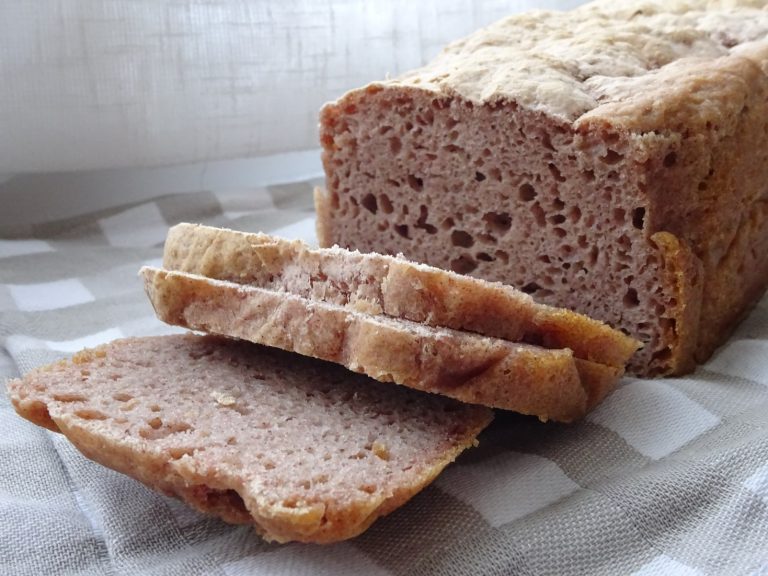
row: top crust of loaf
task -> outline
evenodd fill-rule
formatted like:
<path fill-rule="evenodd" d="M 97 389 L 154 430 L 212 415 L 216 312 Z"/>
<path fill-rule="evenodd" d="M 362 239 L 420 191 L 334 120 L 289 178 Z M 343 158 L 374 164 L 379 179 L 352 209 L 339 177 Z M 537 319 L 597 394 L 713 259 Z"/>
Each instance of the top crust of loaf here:
<path fill-rule="evenodd" d="M 708 2 L 704 9 L 701 2 L 674 1 L 600 0 L 568 12 L 536 11 L 508 17 L 450 45 L 430 64 L 396 79 L 368 86 L 402 86 L 434 91 L 438 95 L 458 95 L 476 104 L 509 101 L 572 122 L 583 116 L 598 117 L 614 103 L 620 103 L 625 112 L 632 108 L 639 110 L 643 101 L 666 102 L 667 107 L 675 107 L 674 96 L 670 91 L 670 81 L 705 63 L 710 71 L 718 59 L 731 60 L 745 57 L 765 64 L 768 47 L 768 9 L 759 2 L 745 0 Z M 712 91 L 727 90 L 727 82 L 710 86 Z M 699 102 L 705 104 L 709 98 L 704 94 Z M 637 118 L 637 114 L 629 113 L 627 118 Z"/>

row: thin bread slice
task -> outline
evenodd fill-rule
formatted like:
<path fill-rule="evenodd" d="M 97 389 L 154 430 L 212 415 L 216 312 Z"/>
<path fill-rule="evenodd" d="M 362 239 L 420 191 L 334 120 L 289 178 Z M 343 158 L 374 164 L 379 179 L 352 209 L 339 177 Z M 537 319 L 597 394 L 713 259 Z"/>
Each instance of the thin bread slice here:
<path fill-rule="evenodd" d="M 612 366 L 623 367 L 639 346 L 638 342 L 603 323 L 574 312 L 536 303 L 529 295 L 510 286 L 478 279 L 395 257 L 371 253 L 365 254 L 336 247 L 313 249 L 298 240 L 288 240 L 261 233 L 248 233 L 193 224 L 183 223 L 171 228 L 166 239 L 163 267 L 233 282 L 289 292 L 307 298 L 448 328 L 471 331 L 516 342 L 526 341 L 550 348 L 571 348 L 576 357 Z"/>
<path fill-rule="evenodd" d="M 570 349 L 553 350 L 465 332 L 355 311 L 351 308 L 308 299 L 288 293 L 212 279 L 195 274 L 144 267 L 141 271 L 148 296 L 159 318 L 170 324 L 243 339 L 334 362 L 381 381 L 393 382 L 424 391 L 442 394 L 459 400 L 538 416 L 542 420 L 572 421 L 581 417 L 615 385 L 622 370 L 574 359 Z M 583 373 L 594 376 L 590 380 L 582 381 L 579 364 Z"/>
<path fill-rule="evenodd" d="M 476 436 L 493 418 L 490 410 L 379 383 L 327 363 L 244 342 L 191 334 L 118 340 L 33 372 L 7 384 L 16 412 L 35 423 L 65 434 L 86 457 L 133 477 L 151 487 L 184 500 L 197 509 L 233 523 L 252 523 L 265 538 L 279 541 L 330 542 L 356 536 L 378 518 L 400 506 L 429 483 L 466 448 L 476 443 Z"/>

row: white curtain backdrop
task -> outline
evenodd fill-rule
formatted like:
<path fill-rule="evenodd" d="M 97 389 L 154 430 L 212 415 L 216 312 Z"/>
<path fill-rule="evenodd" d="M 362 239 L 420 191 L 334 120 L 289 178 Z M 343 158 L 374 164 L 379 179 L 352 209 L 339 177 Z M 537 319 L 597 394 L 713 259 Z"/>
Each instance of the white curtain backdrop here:
<path fill-rule="evenodd" d="M 0 5 L 0 183 L 4 173 L 63 171 L 159 165 L 261 155 L 316 147 L 317 112 L 321 104 L 356 86 L 421 65 L 446 43 L 505 15 L 531 8 L 569 8 L 582 2 L 576 0 L 535 2 L 520 0 L 220 0 L 1 0 Z"/>

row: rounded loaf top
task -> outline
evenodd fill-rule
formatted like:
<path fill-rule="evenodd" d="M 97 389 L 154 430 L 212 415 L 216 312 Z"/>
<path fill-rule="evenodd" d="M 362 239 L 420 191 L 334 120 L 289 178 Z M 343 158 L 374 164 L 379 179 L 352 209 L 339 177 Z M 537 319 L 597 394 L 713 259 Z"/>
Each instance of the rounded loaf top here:
<path fill-rule="evenodd" d="M 745 56 L 757 59 L 764 70 L 768 67 L 761 57 L 768 49 L 768 1 L 724 0 L 706 3 L 674 0 L 643 2 L 623 0 L 599 0 L 568 12 L 536 11 L 508 17 L 451 44 L 428 65 L 381 84 L 418 87 L 447 95 L 456 94 L 476 104 L 510 101 L 572 122 L 603 105 L 624 100 L 639 92 L 663 91 L 670 80 L 669 67 L 684 73 L 686 67 L 726 57 Z"/>

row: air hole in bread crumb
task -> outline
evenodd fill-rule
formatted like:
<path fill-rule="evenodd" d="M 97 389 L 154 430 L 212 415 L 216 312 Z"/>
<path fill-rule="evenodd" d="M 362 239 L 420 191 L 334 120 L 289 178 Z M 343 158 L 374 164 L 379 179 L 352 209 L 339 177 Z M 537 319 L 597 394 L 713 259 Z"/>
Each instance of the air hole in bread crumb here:
<path fill-rule="evenodd" d="M 550 223 L 555 224 L 555 225 L 564 223 L 566 221 L 566 217 L 564 215 L 560 214 L 555 214 L 549 218 Z"/>
<path fill-rule="evenodd" d="M 632 220 L 633 226 L 637 229 L 643 229 L 644 225 L 645 209 L 644 207 L 638 207 L 633 210 Z"/>
<path fill-rule="evenodd" d="M 359 485 L 358 489 L 363 492 L 370 494 L 373 494 L 376 490 L 376 486 L 372 484 L 365 484 L 360 486 Z"/>
<path fill-rule="evenodd" d="M 433 124 L 434 120 L 434 114 L 431 109 L 426 109 L 423 114 L 417 115 L 417 122 L 424 126 L 429 126 Z"/>
<path fill-rule="evenodd" d="M 670 152 L 664 157 L 663 164 L 665 167 L 670 168 L 674 166 L 677 162 L 677 156 L 676 152 L 672 151 L 673 152 Z"/>
<path fill-rule="evenodd" d="M 102 412 L 98 410 L 92 409 L 82 409 L 75 411 L 74 415 L 85 420 L 104 420 L 108 417 Z"/>
<path fill-rule="evenodd" d="M 475 180 L 479 182 L 486 180 L 486 177 L 482 172 L 476 171 L 475 176 Z"/>
<path fill-rule="evenodd" d="M 401 151 L 402 147 L 402 143 L 399 137 L 389 137 L 389 145 L 390 151 L 393 155 L 397 155 Z"/>
<path fill-rule="evenodd" d="M 437 232 L 437 228 L 427 222 L 427 219 L 429 214 L 427 206 L 422 204 L 419 207 L 420 214 L 416 224 L 415 223 L 415 228 L 421 229 L 425 230 L 428 234 L 434 234 Z"/>
<path fill-rule="evenodd" d="M 486 224 L 487 228 L 493 232 L 502 235 L 510 230 L 512 223 L 511 217 L 508 213 L 488 212 L 483 215 L 482 219 Z"/>
<path fill-rule="evenodd" d="M 487 262 L 491 262 L 495 260 L 495 258 L 489 254 L 484 252 L 478 252 L 475 256 L 477 260 Z"/>
<path fill-rule="evenodd" d="M 540 290 L 542 288 L 541 287 L 538 283 L 534 282 L 530 282 L 522 287 L 521 289 L 524 293 L 529 294 L 533 294 Z"/>
<path fill-rule="evenodd" d="M 531 206 L 531 211 L 533 215 L 537 225 L 540 227 L 544 227 L 546 224 L 545 215 L 544 211 L 541 206 L 537 201 L 536 203 Z"/>
<path fill-rule="evenodd" d="M 623 303 L 625 308 L 636 308 L 639 304 L 639 300 L 637 292 L 634 288 L 629 288 L 625 294 L 623 299 Z"/>
<path fill-rule="evenodd" d="M 593 267 L 596 263 L 598 258 L 599 250 L 597 246 L 593 246 L 590 250 L 588 256 L 588 265 Z"/>
<path fill-rule="evenodd" d="M 496 258 L 506 264 L 509 262 L 509 256 L 507 252 L 502 250 L 497 250 L 495 253 Z"/>
<path fill-rule="evenodd" d="M 413 175 L 408 175 L 407 180 L 410 187 L 415 191 L 419 192 L 423 190 L 423 180 L 420 178 Z"/>
<path fill-rule="evenodd" d="M 376 214 L 378 210 L 378 205 L 377 198 L 371 193 L 367 193 L 363 198 L 361 202 L 362 206 L 366 209 L 373 214 Z"/>
<path fill-rule="evenodd" d="M 159 412 L 161 409 L 159 405 L 155 404 L 154 404 L 150 406 L 150 410 L 153 412 Z"/>
<path fill-rule="evenodd" d="M 449 217 L 447 217 L 441 222 L 440 227 L 444 230 L 448 230 L 452 229 L 455 225 L 455 222 L 453 218 Z"/>
<path fill-rule="evenodd" d="M 566 179 L 561 173 L 557 166 L 553 163 L 549 163 L 548 168 L 550 172 L 557 182 L 564 182 Z"/>
<path fill-rule="evenodd" d="M 75 402 L 84 401 L 88 399 L 83 395 L 71 392 L 68 393 L 54 393 L 52 397 L 55 401 L 64 402 Z"/>
<path fill-rule="evenodd" d="M 400 236 L 407 239 L 410 239 L 409 234 L 409 230 L 408 225 L 396 225 L 393 227 L 396 233 Z"/>
<path fill-rule="evenodd" d="M 470 256 L 465 254 L 455 259 L 451 260 L 450 265 L 451 269 L 455 272 L 462 274 L 467 274 L 473 271 L 477 268 L 477 262 Z"/>
<path fill-rule="evenodd" d="M 555 227 L 553 230 L 554 235 L 555 235 L 560 238 L 564 238 L 567 234 L 566 230 L 560 227 Z"/>
<path fill-rule="evenodd" d="M 390 199 L 386 194 L 383 193 L 379 195 L 378 202 L 382 210 L 386 214 L 391 214 L 394 210 L 393 206 Z"/>
<path fill-rule="evenodd" d="M 491 168 L 489 171 L 489 176 L 494 180 L 497 182 L 501 182 L 502 180 L 502 175 L 501 171 L 497 168 Z"/>
<path fill-rule="evenodd" d="M 520 200 L 526 202 L 532 201 L 537 197 L 537 193 L 533 186 L 529 183 L 525 183 L 519 187 L 518 194 Z"/>
<path fill-rule="evenodd" d="M 474 238 L 470 234 L 465 231 L 461 230 L 454 230 L 451 235 L 451 241 L 454 246 L 469 248 L 474 244 Z"/>
<path fill-rule="evenodd" d="M 623 155 L 612 149 L 608 149 L 605 156 L 601 157 L 600 156 L 600 160 L 606 164 L 611 165 L 615 165 L 623 160 Z"/>

